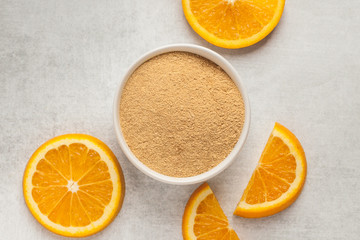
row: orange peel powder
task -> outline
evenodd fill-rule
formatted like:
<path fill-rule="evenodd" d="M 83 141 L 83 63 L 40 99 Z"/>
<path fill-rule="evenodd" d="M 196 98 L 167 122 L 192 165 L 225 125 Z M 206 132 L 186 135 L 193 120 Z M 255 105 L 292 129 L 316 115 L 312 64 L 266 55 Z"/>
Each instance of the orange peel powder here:
<path fill-rule="evenodd" d="M 120 124 L 126 142 L 136 157 L 147 166 L 158 173 L 174 177 L 188 177 L 198 175 L 212 169 L 227 157 L 234 147 L 238 140 L 243 127 L 245 116 L 244 103 L 240 92 L 230 77 L 217 65 L 207 59 L 194 54 L 183 52 L 170 52 L 151 58 L 136 69 L 127 81 L 123 90 L 120 103 Z"/>

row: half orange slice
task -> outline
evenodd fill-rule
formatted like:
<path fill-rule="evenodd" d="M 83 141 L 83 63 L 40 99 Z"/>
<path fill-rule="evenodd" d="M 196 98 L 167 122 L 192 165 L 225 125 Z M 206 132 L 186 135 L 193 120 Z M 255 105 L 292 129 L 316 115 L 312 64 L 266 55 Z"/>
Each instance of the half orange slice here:
<path fill-rule="evenodd" d="M 182 227 L 183 235 L 184 240 L 239 240 L 239 239 L 236 233 L 229 225 L 228 220 L 220 206 L 214 194 L 208 184 L 204 183 L 197 189 L 194 192 L 189 199 L 184 211 Z"/>
<path fill-rule="evenodd" d="M 281 17 L 285 4 L 285 0 L 268 0 L 264 1 L 258 0 L 182 0 L 183 10 L 186 18 L 192 28 L 202 37 L 209 42 L 217 46 L 225 48 L 242 48 L 256 43 L 266 37 L 277 25 Z"/>
<path fill-rule="evenodd" d="M 242 217 L 253 218 L 269 216 L 279 212 L 291 205 L 298 197 L 303 187 L 305 181 L 307 169 L 307 165 L 304 151 L 300 143 L 293 133 L 283 126 L 278 123 L 276 123 L 258 163 L 238 205 L 235 210 L 234 214 Z"/>

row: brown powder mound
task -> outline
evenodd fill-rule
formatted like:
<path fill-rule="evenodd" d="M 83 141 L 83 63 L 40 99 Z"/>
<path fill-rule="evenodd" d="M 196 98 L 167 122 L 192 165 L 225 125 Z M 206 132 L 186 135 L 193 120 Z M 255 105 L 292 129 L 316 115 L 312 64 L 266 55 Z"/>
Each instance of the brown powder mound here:
<path fill-rule="evenodd" d="M 137 68 L 128 80 L 123 91 L 120 106 L 120 122 L 123 134 L 128 145 L 136 157 L 151 169 L 162 174 L 175 177 L 185 177 L 194 176 L 206 172 L 217 165 L 228 156 L 238 140 L 243 126 L 245 115 L 244 104 L 241 94 L 233 81 L 221 68 L 212 62 L 200 56 L 183 52 L 171 52 L 154 57 Z"/>

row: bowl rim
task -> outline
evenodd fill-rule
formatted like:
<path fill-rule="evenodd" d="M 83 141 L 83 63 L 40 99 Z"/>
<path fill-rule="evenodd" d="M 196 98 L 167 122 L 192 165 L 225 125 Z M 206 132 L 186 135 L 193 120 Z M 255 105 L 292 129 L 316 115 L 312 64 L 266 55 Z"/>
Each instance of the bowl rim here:
<path fill-rule="evenodd" d="M 242 148 L 248 135 L 250 124 L 250 103 L 243 83 L 239 75 L 235 69 L 224 57 L 210 49 L 194 44 L 171 44 L 156 48 L 140 56 L 128 69 L 118 85 L 115 95 L 113 109 L 113 122 L 118 142 L 123 152 L 128 159 L 135 167 L 148 176 L 159 181 L 170 184 L 183 185 L 193 184 L 206 181 L 214 177 L 230 166 Z M 245 110 L 245 118 L 243 127 L 239 138 L 233 149 L 227 157 L 216 166 L 204 173 L 194 176 L 181 178 L 168 176 L 157 172 L 151 169 L 139 160 L 132 152 L 126 142 L 122 133 L 119 114 L 120 110 L 120 102 L 123 89 L 128 79 L 131 75 L 141 64 L 154 57 L 160 54 L 177 51 L 187 52 L 199 55 L 213 62 L 222 68 L 227 73 L 237 86 L 243 98 Z"/>

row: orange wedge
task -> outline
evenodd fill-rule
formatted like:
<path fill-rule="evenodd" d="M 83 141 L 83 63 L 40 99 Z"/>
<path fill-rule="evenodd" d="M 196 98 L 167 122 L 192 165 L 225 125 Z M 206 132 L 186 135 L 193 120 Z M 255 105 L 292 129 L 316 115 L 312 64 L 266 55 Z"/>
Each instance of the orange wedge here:
<path fill-rule="evenodd" d="M 53 232 L 63 236 L 82 237 L 91 235 L 105 228 L 117 215 L 122 205 L 125 191 L 124 179 L 121 168 L 114 154 L 103 142 L 91 136 L 80 134 L 69 134 L 53 138 L 39 147 L 31 157 L 25 170 L 23 181 L 23 192 L 26 203 L 31 213 L 44 227 Z"/>
<path fill-rule="evenodd" d="M 258 164 L 252 176 L 234 213 L 236 215 L 249 218 L 253 218 L 269 216 L 279 212 L 291 205 L 298 197 L 303 187 L 305 181 L 307 168 L 306 160 L 304 151 L 300 143 L 293 133 L 283 126 L 278 123 L 276 123 L 258 163 Z"/>
<path fill-rule="evenodd" d="M 285 0 L 201 0 L 182 0 L 183 10 L 186 18 L 192 28 L 203 38 L 214 45 L 225 48 L 240 48 L 252 45 L 266 37 L 277 25 L 281 17 L 285 4 Z"/>
<path fill-rule="evenodd" d="M 183 235 L 184 240 L 239 240 L 239 239 L 236 233 L 229 225 L 228 220 L 220 206 L 214 194 L 208 184 L 204 183 L 196 190 L 194 192 L 189 199 L 184 211 L 182 227 Z"/>

